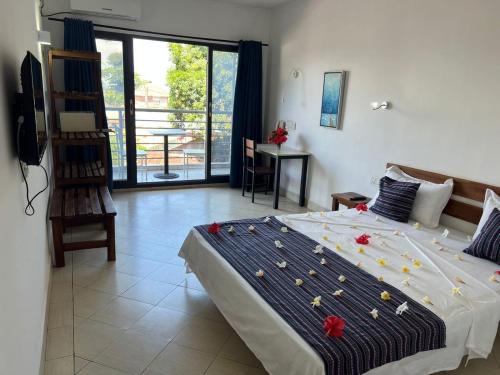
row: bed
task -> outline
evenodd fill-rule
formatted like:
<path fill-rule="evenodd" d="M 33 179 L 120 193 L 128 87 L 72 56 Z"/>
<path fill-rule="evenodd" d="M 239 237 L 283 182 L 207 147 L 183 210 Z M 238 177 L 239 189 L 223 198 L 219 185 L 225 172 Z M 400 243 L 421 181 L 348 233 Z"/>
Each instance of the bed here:
<path fill-rule="evenodd" d="M 383 274 L 385 282 L 402 291 L 415 301 L 421 301 L 424 294 L 433 301 L 425 306 L 443 320 L 446 326 L 446 348 L 426 351 L 371 369 L 367 374 L 427 374 L 457 368 L 463 356 L 467 354 L 471 358 L 486 358 L 492 349 L 500 319 L 500 284 L 489 279 L 499 268 L 495 263 L 468 255 L 461 252 L 470 242 L 470 237 L 463 233 L 442 227 L 436 229 L 418 228 L 412 222 L 404 224 L 378 217 L 369 211 L 361 214 L 354 209 L 338 212 L 296 214 L 276 217 L 281 223 L 331 249 L 339 244 L 346 249 L 337 253 L 343 258 L 375 276 Z M 197 229 L 192 229 L 178 254 L 185 259 L 189 270 L 195 273 L 213 301 L 238 334 L 272 375 L 325 375 L 324 363 L 317 353 L 210 244 Z M 481 208 L 467 203 L 456 196 L 479 202 L 483 200 L 485 188 L 489 187 L 500 193 L 499 188 L 461 179 L 454 179 L 453 195 L 443 213 L 476 224 L 481 217 Z M 424 260 L 426 265 L 421 272 L 411 274 L 410 281 L 403 285 L 400 269 L 409 255 Z M 373 236 L 369 252 L 359 253 L 353 248 L 352 238 L 359 235 L 361 231 L 368 232 Z M 449 177 L 404 166 L 399 166 L 405 173 L 434 182 L 441 182 Z M 451 286 L 456 285 L 461 280 L 461 295 L 458 299 L 450 293 Z M 390 267 L 380 267 L 375 260 L 383 257 L 390 259 Z"/>

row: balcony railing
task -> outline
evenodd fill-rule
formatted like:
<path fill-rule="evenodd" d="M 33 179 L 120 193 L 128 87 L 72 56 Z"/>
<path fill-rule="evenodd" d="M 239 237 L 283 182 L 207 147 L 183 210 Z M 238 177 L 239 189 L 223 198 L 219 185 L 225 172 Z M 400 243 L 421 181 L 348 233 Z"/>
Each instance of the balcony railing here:
<path fill-rule="evenodd" d="M 168 153 L 170 170 L 181 174 L 179 179 L 201 179 L 205 178 L 207 124 L 205 111 L 185 110 L 136 109 L 135 117 L 136 149 L 138 181 L 153 181 L 152 172 L 157 172 L 163 170 L 165 162 L 164 157 L 164 140 L 163 136 L 154 135 L 150 132 L 155 129 L 184 129 L 187 134 L 180 136 L 169 136 L 169 142 Z M 232 112 L 222 111 L 214 111 L 212 118 L 212 135 L 211 162 L 212 174 L 228 174 L 231 146 L 231 132 Z M 126 145 L 125 109 L 107 107 L 106 111 L 109 128 L 114 130 L 110 137 L 111 153 L 113 165 L 114 179 L 119 180 L 126 179 L 127 154 Z"/>

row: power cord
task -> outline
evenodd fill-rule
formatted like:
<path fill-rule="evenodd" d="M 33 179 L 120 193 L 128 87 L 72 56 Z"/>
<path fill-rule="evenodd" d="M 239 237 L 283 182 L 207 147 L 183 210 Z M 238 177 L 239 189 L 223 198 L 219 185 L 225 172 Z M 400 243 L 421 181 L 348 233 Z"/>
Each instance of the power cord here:
<path fill-rule="evenodd" d="M 33 203 L 36 198 L 48 189 L 49 185 L 49 180 L 48 173 L 46 169 L 42 164 L 38 166 L 43 169 L 46 179 L 46 186 L 32 197 L 30 199 L 29 192 L 29 185 L 25 174 L 23 165 L 22 161 L 18 158 L 19 165 L 24 182 L 26 189 L 26 194 L 27 204 L 24 211 L 27 216 L 32 216 L 36 213 Z M 18 120 L 17 144 L 18 154 L 20 153 L 20 134 L 21 128 L 24 122 L 24 119 L 21 115 Z"/>
<path fill-rule="evenodd" d="M 40 15 L 43 17 L 50 17 L 63 14 L 73 14 L 72 12 L 66 11 L 57 12 L 49 14 L 45 14 L 43 13 L 43 9 L 45 5 L 45 1 L 44 0 L 40 0 L 40 5 L 39 9 L 40 11 Z"/>

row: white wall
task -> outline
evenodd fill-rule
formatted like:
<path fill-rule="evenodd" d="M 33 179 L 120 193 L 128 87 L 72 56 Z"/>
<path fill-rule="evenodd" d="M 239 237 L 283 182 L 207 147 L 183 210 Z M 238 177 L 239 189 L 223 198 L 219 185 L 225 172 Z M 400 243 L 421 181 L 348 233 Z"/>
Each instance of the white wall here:
<path fill-rule="evenodd" d="M 313 156 L 309 179 L 308 196 L 311 203 L 329 207 L 331 192 L 352 191 L 373 195 L 377 187 L 370 184 L 370 176 L 380 176 L 389 161 L 493 184 L 500 185 L 500 121 L 500 107 L 498 103 L 500 88 L 500 27 L 498 21 L 500 2 L 496 0 L 380 0 L 376 1 L 354 0 L 298 0 L 274 9 L 272 18 L 268 108 L 268 128 L 278 119 L 297 121 L 297 130 L 291 134 L 289 145 L 311 151 Z M 346 92 L 343 131 L 319 127 L 323 72 L 332 70 L 346 70 L 350 73 Z M 300 168 L 293 165 L 287 168 L 283 183 L 292 195 L 298 192 Z M 370 102 L 390 100 L 395 105 L 391 111 L 371 111 Z M 303 73 L 298 80 L 290 79 L 291 68 L 299 68 Z"/>
<path fill-rule="evenodd" d="M 35 203 L 36 215 L 32 217 L 25 216 L 24 209 L 26 203 L 25 191 L 16 157 L 10 140 L 14 129 L 12 107 L 13 95 L 20 90 L 20 65 L 28 49 L 40 59 L 40 51 L 37 41 L 37 24 L 34 0 L 3 1 L 0 16 L 0 214 L 0 375 L 19 375 L 38 374 L 42 353 L 44 325 L 50 269 L 50 259 L 47 241 L 47 224 L 46 217 L 48 193 L 44 193 Z M 46 181 L 40 168 L 30 167 L 28 180 L 32 194 L 44 187 Z M 47 166 L 47 155 L 43 163 Z"/>
<path fill-rule="evenodd" d="M 80 15 L 73 16 L 85 18 L 107 25 L 115 25 L 137 29 L 175 34 L 233 40 L 247 39 L 258 40 L 267 42 L 269 38 L 270 22 L 270 14 L 269 10 L 210 0 L 142 0 L 142 15 L 139 21 L 129 21 L 97 17 L 84 17 Z M 49 13 L 69 10 L 69 0 L 45 0 L 46 8 L 44 13 Z M 62 24 L 45 20 L 44 25 L 53 31 L 56 46 L 62 46 Z M 57 18 L 62 18 L 66 15 L 61 15 Z"/>

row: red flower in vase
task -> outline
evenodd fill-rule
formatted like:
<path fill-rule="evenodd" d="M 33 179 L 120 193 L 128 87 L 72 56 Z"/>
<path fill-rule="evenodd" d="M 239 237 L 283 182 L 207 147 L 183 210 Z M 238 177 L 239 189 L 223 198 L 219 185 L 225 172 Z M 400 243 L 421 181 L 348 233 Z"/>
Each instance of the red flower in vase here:
<path fill-rule="evenodd" d="M 360 203 L 356 205 L 355 208 L 358 211 L 366 212 L 368 210 L 368 206 L 364 203 Z"/>
<path fill-rule="evenodd" d="M 208 233 L 212 234 L 216 234 L 219 233 L 221 227 L 219 223 L 214 222 L 214 223 L 208 226 Z"/>
<path fill-rule="evenodd" d="M 364 245 L 368 245 L 369 244 L 369 240 L 371 237 L 370 235 L 364 234 L 356 238 L 355 239 L 356 243 Z"/>
<path fill-rule="evenodd" d="M 342 337 L 345 325 L 345 321 L 341 318 L 333 315 L 330 315 L 325 318 L 323 325 L 324 330 L 327 336 L 334 337 Z"/>
<path fill-rule="evenodd" d="M 276 130 L 272 131 L 271 135 L 268 138 L 268 142 L 273 144 L 280 145 L 286 142 L 288 138 L 287 139 L 288 131 L 284 128 L 278 127 Z"/>

